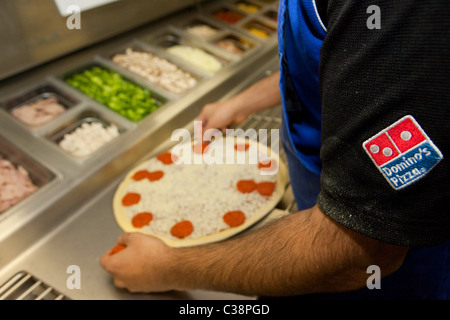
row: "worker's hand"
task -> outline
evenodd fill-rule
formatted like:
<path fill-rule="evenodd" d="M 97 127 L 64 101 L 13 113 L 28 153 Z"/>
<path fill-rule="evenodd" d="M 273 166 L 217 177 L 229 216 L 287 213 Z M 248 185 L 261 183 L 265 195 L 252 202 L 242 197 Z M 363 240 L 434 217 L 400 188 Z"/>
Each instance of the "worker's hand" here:
<path fill-rule="evenodd" d="M 120 237 L 118 242 L 127 248 L 113 254 L 109 251 L 103 255 L 100 262 L 103 268 L 113 276 L 114 283 L 117 287 L 127 289 L 131 292 L 162 292 L 177 289 L 173 282 L 173 278 L 170 274 L 170 254 L 172 249 L 159 239 L 151 236 L 138 233 L 125 233 Z"/>
<path fill-rule="evenodd" d="M 212 129 L 217 129 L 224 133 L 226 129 L 235 124 L 241 123 L 248 117 L 249 113 L 247 109 L 240 107 L 240 106 L 235 99 L 207 104 L 206 104 L 199 115 L 197 120 L 202 122 L 202 131 L 203 137 L 199 137 L 199 132 L 196 132 L 196 138 L 199 140 L 209 140 L 211 136 L 206 133 L 207 130 Z"/>

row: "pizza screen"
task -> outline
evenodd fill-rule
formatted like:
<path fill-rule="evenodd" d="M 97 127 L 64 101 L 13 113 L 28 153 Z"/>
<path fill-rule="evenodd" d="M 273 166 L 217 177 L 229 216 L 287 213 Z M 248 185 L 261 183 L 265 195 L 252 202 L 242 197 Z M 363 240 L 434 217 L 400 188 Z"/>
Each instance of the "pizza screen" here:
<path fill-rule="evenodd" d="M 194 239 L 207 239 L 208 236 L 221 234 L 228 230 L 223 236 L 240 231 L 243 227 L 253 223 L 262 216 L 268 213 L 268 207 L 273 208 L 280 197 L 280 190 L 284 190 L 284 181 L 279 179 L 279 166 L 273 166 L 279 159 L 273 155 L 249 164 L 247 155 L 251 154 L 252 148 L 258 148 L 258 143 L 245 141 L 234 143 L 234 158 L 243 157 L 245 163 L 179 163 L 179 157 L 169 150 L 143 163 L 130 172 L 116 193 L 114 207 L 116 216 L 121 215 L 121 220 L 127 220 L 128 229 L 158 236 L 163 239 L 176 241 Z M 204 155 L 214 150 L 211 145 L 203 145 L 193 144 L 192 155 Z M 269 171 L 275 167 L 278 169 L 272 175 Z"/>

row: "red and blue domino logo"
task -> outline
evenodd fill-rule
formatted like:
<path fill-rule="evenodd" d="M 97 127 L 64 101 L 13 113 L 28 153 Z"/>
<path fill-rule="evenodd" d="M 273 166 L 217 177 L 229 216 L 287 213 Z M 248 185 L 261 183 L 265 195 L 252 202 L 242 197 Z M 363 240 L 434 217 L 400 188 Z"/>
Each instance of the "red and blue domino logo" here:
<path fill-rule="evenodd" d="M 426 134 L 418 123 L 411 115 L 407 115 L 364 142 L 362 146 L 378 169 L 393 188 L 397 190 L 401 189 L 407 186 L 423 177 L 436 165 L 443 159 L 443 155 Z"/>

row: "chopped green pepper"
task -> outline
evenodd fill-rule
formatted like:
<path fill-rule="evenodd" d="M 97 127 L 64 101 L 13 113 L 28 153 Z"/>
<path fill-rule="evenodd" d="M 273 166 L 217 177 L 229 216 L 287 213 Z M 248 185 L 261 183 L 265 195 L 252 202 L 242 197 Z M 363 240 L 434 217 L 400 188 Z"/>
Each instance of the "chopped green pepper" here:
<path fill-rule="evenodd" d="M 155 100 L 149 90 L 142 88 L 125 79 L 118 73 L 95 66 L 95 67 L 69 77 L 66 82 L 92 98 L 105 105 L 114 111 L 129 119 L 136 122 L 142 119 L 152 112 L 153 112 L 161 106 L 160 102 Z"/>

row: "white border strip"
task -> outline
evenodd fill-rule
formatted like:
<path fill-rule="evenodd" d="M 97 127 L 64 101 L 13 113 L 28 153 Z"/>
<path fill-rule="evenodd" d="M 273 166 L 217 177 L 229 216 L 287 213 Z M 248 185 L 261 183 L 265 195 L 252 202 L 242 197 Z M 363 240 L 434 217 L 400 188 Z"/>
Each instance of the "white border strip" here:
<path fill-rule="evenodd" d="M 319 14 L 318 11 L 316 4 L 316 2 L 317 1 L 313 0 L 312 1 L 314 8 L 316 16 L 322 28 L 325 32 L 327 32 L 327 28 L 326 27 L 323 23 Z"/>

